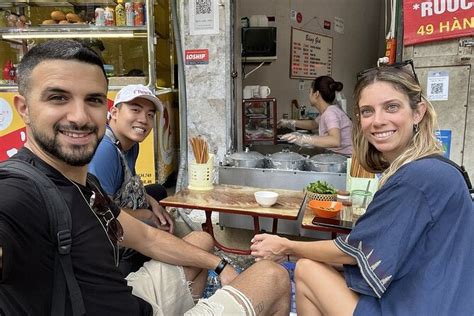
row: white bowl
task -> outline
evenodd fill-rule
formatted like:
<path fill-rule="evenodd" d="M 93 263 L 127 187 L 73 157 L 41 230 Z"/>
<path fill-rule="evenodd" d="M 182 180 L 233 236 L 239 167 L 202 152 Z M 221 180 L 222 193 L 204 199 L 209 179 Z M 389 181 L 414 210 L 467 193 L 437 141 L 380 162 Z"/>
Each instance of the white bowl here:
<path fill-rule="evenodd" d="M 278 198 L 278 193 L 270 191 L 258 191 L 254 193 L 254 195 L 257 202 L 257 203 L 263 207 L 269 207 L 275 204 Z"/>

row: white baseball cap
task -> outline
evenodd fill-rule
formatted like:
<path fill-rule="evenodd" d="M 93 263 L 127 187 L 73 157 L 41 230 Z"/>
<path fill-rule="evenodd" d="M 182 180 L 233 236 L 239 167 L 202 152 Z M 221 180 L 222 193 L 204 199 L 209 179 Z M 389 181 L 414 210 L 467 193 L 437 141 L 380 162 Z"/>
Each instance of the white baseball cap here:
<path fill-rule="evenodd" d="M 157 111 L 163 112 L 163 106 L 161 102 L 153 93 L 149 88 L 143 85 L 140 84 L 136 85 L 130 85 L 126 86 L 119 91 L 116 96 L 114 102 L 114 107 L 121 103 L 125 102 L 129 102 L 137 98 L 146 99 L 152 102 L 155 106 Z"/>

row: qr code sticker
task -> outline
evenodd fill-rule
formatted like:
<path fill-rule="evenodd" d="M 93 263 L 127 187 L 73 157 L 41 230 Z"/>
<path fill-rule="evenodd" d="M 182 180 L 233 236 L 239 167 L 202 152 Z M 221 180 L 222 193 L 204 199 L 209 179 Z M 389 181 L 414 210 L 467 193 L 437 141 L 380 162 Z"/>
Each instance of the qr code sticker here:
<path fill-rule="evenodd" d="M 435 82 L 437 83 L 431 83 L 431 94 L 434 95 L 442 94 L 443 92 L 443 83 Z"/>
<path fill-rule="evenodd" d="M 209 14 L 212 12 L 211 1 L 213 0 L 195 0 L 195 13 L 196 15 L 201 14 Z"/>

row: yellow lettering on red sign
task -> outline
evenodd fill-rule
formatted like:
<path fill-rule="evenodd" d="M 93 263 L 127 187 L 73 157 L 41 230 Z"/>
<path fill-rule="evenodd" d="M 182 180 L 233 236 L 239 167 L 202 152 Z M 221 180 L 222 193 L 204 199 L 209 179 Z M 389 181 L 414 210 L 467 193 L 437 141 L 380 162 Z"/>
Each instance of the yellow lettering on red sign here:
<path fill-rule="evenodd" d="M 417 31 L 417 34 L 422 36 L 426 35 L 430 35 L 437 31 L 440 33 L 446 32 L 450 32 L 461 31 L 465 29 L 474 28 L 474 17 L 469 18 L 464 18 L 461 22 L 459 19 L 455 18 L 451 21 L 440 22 L 439 25 L 438 30 L 436 30 L 433 24 L 420 25 Z"/>
<path fill-rule="evenodd" d="M 449 21 L 448 21 L 443 24 L 443 22 L 440 22 L 439 25 L 439 31 L 440 33 L 444 32 L 445 29 L 448 33 L 450 29 L 449 26 Z"/>
<path fill-rule="evenodd" d="M 463 21 L 463 29 L 474 28 L 474 16 L 470 18 L 470 21 L 468 18 L 464 18 Z"/>
<path fill-rule="evenodd" d="M 458 30 L 462 30 L 461 24 L 460 23 L 458 19 L 456 18 L 454 18 L 454 22 L 453 20 L 451 31 Z"/>
<path fill-rule="evenodd" d="M 429 24 L 425 25 L 421 25 L 416 33 L 423 36 L 424 35 L 429 35 L 433 34 L 434 30 L 434 28 L 433 24 Z"/>
<path fill-rule="evenodd" d="M 448 32 L 461 31 L 465 29 L 472 28 L 474 27 L 474 17 L 468 18 L 463 18 L 462 23 L 455 17 L 452 22 L 448 21 L 439 23 L 439 32 L 441 33 L 445 31 Z"/>

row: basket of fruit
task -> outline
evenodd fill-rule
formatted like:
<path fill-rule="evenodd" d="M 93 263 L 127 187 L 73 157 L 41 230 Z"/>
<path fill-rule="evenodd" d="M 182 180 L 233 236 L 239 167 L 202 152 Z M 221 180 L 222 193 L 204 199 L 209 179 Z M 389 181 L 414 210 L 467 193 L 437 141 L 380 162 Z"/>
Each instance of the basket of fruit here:
<path fill-rule="evenodd" d="M 318 181 L 310 183 L 305 189 L 305 190 L 308 200 L 333 201 L 337 201 L 337 192 L 335 188 L 324 181 L 319 181 L 318 179 Z"/>

